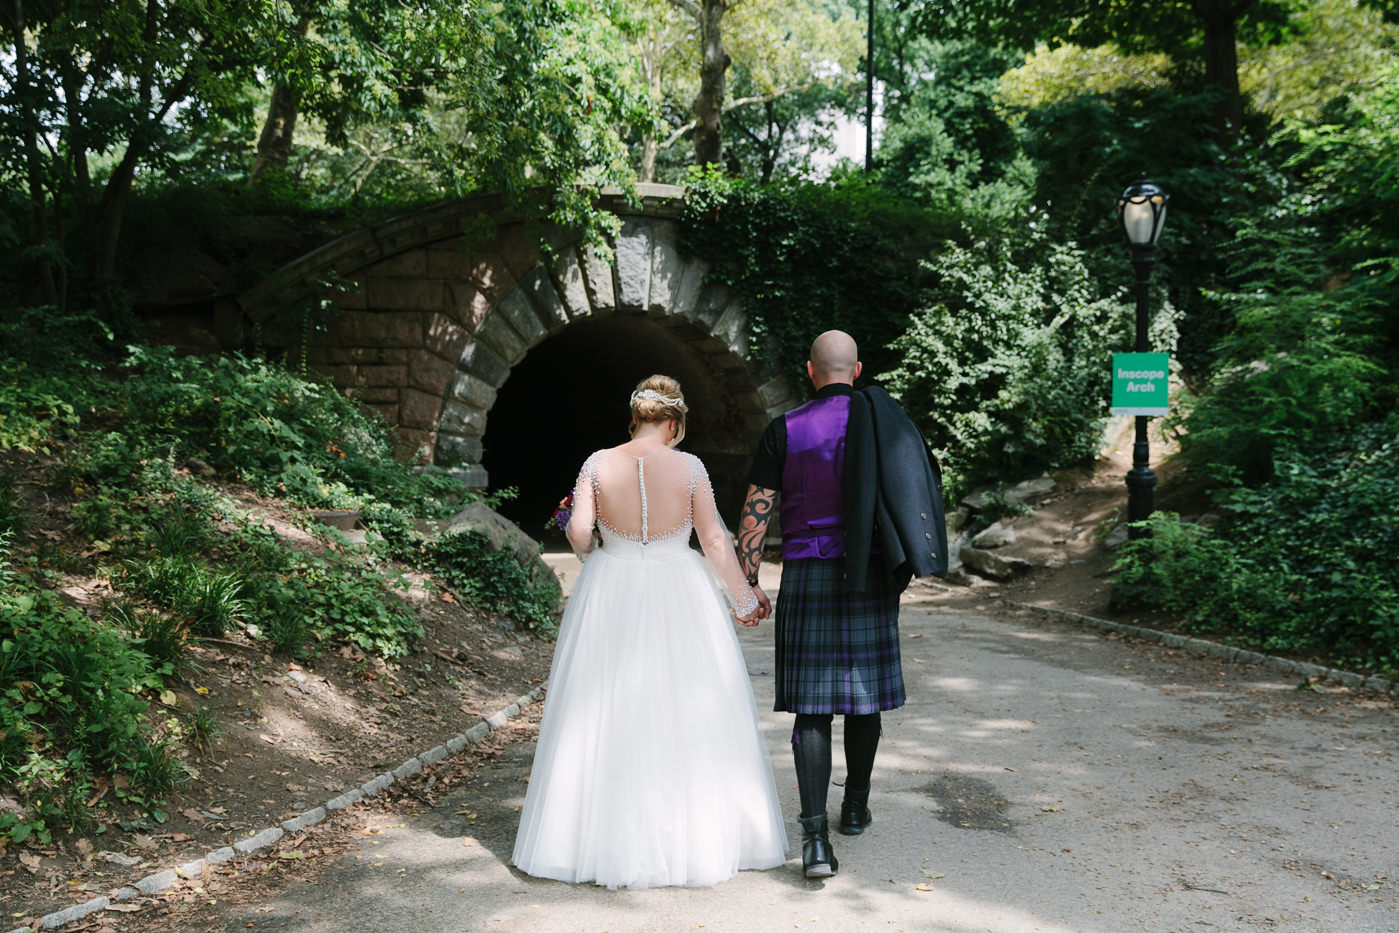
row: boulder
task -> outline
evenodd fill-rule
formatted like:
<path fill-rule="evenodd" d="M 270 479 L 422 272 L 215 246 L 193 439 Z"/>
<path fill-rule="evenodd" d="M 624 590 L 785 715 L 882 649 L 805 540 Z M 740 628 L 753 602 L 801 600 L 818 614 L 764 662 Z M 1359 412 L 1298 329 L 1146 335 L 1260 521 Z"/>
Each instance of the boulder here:
<path fill-rule="evenodd" d="M 1016 539 L 1016 532 L 1012 527 L 1001 522 L 997 522 L 976 534 L 971 540 L 972 547 L 980 549 L 993 549 L 1013 543 Z"/>
<path fill-rule="evenodd" d="M 528 574 L 532 582 L 539 583 L 541 579 L 550 581 L 561 594 L 561 588 L 554 572 L 542 558 L 540 543 L 526 534 L 514 523 L 500 515 L 483 503 L 475 502 L 466 506 L 444 525 L 436 523 L 438 535 L 469 531 L 475 532 L 486 538 L 493 548 L 509 553 Z"/>
<path fill-rule="evenodd" d="M 1129 527 L 1125 524 L 1121 524 L 1116 527 L 1102 540 L 1102 547 L 1110 552 L 1114 552 L 1121 548 L 1129 539 Z"/>
<path fill-rule="evenodd" d="M 983 577 L 1003 581 L 1033 569 L 1033 565 L 1024 559 L 999 555 L 991 551 L 972 547 L 966 547 L 961 550 L 962 565 L 969 571 Z"/>
<path fill-rule="evenodd" d="M 1053 491 L 1056 485 L 1055 480 L 1046 474 L 1038 478 L 1020 482 L 1004 492 L 1003 499 L 1009 503 L 1024 503 L 1030 499 L 1039 497 Z"/>

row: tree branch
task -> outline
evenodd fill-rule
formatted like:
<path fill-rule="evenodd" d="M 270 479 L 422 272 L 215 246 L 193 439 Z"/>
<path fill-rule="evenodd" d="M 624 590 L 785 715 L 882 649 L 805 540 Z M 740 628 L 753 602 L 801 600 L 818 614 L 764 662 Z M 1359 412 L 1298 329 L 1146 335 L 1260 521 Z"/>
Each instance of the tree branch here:
<path fill-rule="evenodd" d="M 698 20 L 701 15 L 701 7 L 693 0 L 667 0 L 674 7 Z"/>

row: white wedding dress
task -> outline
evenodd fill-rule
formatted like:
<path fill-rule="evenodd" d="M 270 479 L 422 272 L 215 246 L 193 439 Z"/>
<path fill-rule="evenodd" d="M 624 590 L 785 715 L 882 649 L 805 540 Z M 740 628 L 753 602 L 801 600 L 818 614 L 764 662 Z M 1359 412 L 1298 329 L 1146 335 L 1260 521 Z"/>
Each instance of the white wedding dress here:
<path fill-rule="evenodd" d="M 693 527 L 713 568 L 743 610 L 754 602 L 715 507 L 708 476 L 697 457 L 665 448 L 640 459 L 613 448 L 590 455 L 579 476 L 568 534 L 576 549 L 598 530 L 603 546 L 588 553 L 561 622 L 533 766 L 513 854 L 514 865 L 531 876 L 619 887 L 716 884 L 744 869 L 767 869 L 785 863 L 787 842 L 772 772 L 759 731 L 754 699 L 728 607 L 702 557 L 688 546 Z"/>

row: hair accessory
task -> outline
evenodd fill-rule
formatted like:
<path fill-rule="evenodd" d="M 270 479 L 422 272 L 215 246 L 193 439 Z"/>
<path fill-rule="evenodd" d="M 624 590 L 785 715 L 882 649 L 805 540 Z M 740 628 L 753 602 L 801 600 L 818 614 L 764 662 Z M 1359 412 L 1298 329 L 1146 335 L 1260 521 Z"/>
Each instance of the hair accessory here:
<path fill-rule="evenodd" d="M 683 413 L 688 411 L 686 404 L 682 398 L 664 395 L 653 389 L 649 388 L 633 392 L 630 398 L 630 404 L 634 406 L 639 401 L 654 400 L 659 401 L 665 405 L 676 409 Z"/>

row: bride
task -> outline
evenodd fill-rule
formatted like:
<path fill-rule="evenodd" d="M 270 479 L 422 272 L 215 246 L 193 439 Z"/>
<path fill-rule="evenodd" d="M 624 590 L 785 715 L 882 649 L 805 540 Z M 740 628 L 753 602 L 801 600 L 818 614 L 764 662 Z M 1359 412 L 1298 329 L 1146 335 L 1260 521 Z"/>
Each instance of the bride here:
<path fill-rule="evenodd" d="M 744 869 L 765 869 L 784 864 L 787 842 L 773 778 L 758 727 L 751 685 L 723 597 L 699 554 L 688 547 L 692 529 L 697 532 L 705 556 L 735 603 L 731 616 L 743 625 L 756 625 L 763 615 L 717 512 L 709 479 L 698 457 L 672 449 L 684 436 L 687 409 L 677 381 L 659 374 L 643 381 L 631 395 L 632 441 L 588 456 L 578 477 L 567 535 L 575 551 L 586 558 L 561 622 L 533 766 L 513 854 L 514 865 L 531 876 L 619 887 L 716 884 Z"/>

